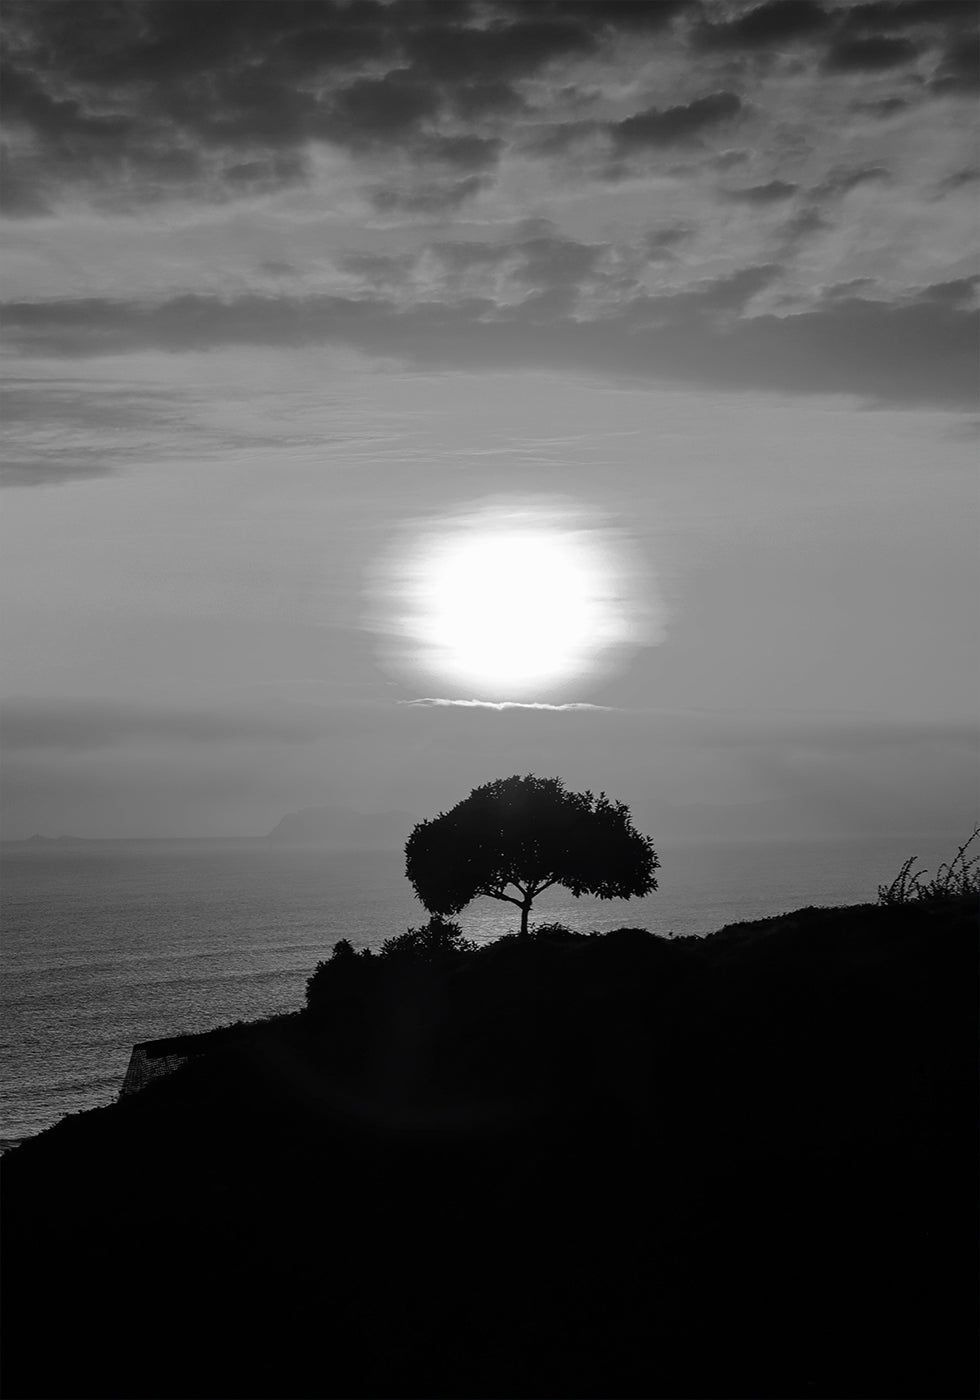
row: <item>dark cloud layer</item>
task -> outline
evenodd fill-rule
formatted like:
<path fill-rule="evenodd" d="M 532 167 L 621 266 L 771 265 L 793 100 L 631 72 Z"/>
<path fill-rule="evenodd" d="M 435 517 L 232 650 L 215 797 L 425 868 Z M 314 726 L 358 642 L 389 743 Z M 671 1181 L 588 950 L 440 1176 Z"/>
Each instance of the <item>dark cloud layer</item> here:
<path fill-rule="evenodd" d="M 893 68 L 913 62 L 919 51 L 917 46 L 911 39 L 881 35 L 864 38 L 840 38 L 830 45 L 824 57 L 823 66 L 827 72 L 874 72 Z"/>
<path fill-rule="evenodd" d="M 820 283 L 845 281 L 852 268 L 796 279 L 803 247 L 825 252 L 817 237 L 901 180 L 901 160 L 875 157 L 822 168 L 809 141 L 765 113 L 752 76 L 816 74 L 820 85 L 842 84 L 850 120 L 861 100 L 866 117 L 887 118 L 915 101 L 943 111 L 975 78 L 974 7 L 945 0 L 10 0 L 4 12 L 6 143 L 0 152 L 5 212 L 21 219 L 57 215 L 60 194 L 82 190 L 127 208 L 178 190 L 202 202 L 257 196 L 310 179 L 324 142 L 350 154 L 358 200 L 339 239 L 367 202 L 382 253 L 334 249 L 334 264 L 362 285 L 350 294 L 157 295 L 151 302 L 103 297 L 13 300 L 6 309 L 11 352 L 57 356 L 122 354 L 148 349 L 340 344 L 378 356 L 463 368 L 505 363 L 576 368 L 709 388 L 831 391 L 900 403 L 974 403 L 972 312 L 963 301 L 928 289 L 819 296 Z M 597 181 L 638 180 L 653 168 L 695 197 L 656 211 L 659 225 L 618 245 L 563 238 L 552 227 L 489 235 L 483 243 L 430 235 L 427 249 L 420 225 L 448 221 L 462 210 L 483 217 L 507 153 L 556 160 L 559 180 L 580 169 Z M 8 454 L 7 481 L 71 480 L 113 471 L 121 449 L 118 435 L 100 457 L 80 436 L 69 452 L 65 435 L 74 431 L 67 399 L 50 398 L 59 443 L 35 434 L 33 451 Z M 679 57 L 681 80 L 661 90 L 637 83 L 627 99 L 581 75 L 617 72 L 629 47 Z M 756 228 L 723 265 L 750 264 L 726 276 L 694 281 L 712 207 L 724 227 Z M 936 173 L 935 191 L 919 199 L 949 197 L 964 184 L 970 172 Z M 378 237 L 377 225 L 412 224 L 397 255 Z M 500 197 L 527 179 L 527 160 L 506 167 Z M 236 270 L 205 285 L 268 286 Z M 252 267 L 282 265 L 274 246 L 257 252 Z M 103 402 L 103 423 L 114 426 L 122 402 Z M 159 404 L 142 405 L 144 423 L 163 410 Z M 882 287 L 907 285 L 908 277 L 883 278 Z"/>
<path fill-rule="evenodd" d="M 707 6 L 691 30 L 694 46 L 705 53 L 725 53 L 737 58 L 790 52 L 813 63 L 828 75 L 873 74 L 909 70 L 924 62 L 929 68 L 924 91 L 938 94 L 974 91 L 978 82 L 978 11 L 969 0 L 873 0 L 869 3 L 820 3 L 816 0 L 767 0 L 728 16 Z M 895 111 L 901 98 L 878 99 L 877 105 Z"/>
<path fill-rule="evenodd" d="M 416 157 L 450 161 L 464 176 L 492 166 L 499 148 L 495 138 L 467 126 L 520 110 L 525 103 L 514 86 L 560 61 L 589 56 L 620 29 L 657 31 L 686 6 L 682 3 L 618 5 L 429 3 L 425 0 L 274 0 L 226 0 L 211 5 L 194 0 L 90 0 L 85 6 L 53 0 L 41 6 L 14 0 L 5 9 L 5 122 L 18 148 L 16 173 L 8 199 L 10 213 L 39 213 L 46 207 L 45 191 L 85 182 L 108 198 L 121 175 L 136 183 L 136 197 L 147 199 L 179 183 L 205 184 L 213 197 L 233 197 L 236 173 L 273 152 L 294 154 L 272 170 L 282 184 L 304 178 L 303 146 L 315 140 L 369 154 L 373 148 L 400 148 Z"/>
<path fill-rule="evenodd" d="M 701 0 L 492 0 L 431 3 L 427 0 L 129 0 L 123 5 L 110 0 L 10 0 L 4 11 L 3 111 L 10 145 L 4 195 L 8 214 L 38 216 L 64 188 L 87 188 L 94 197 L 126 207 L 187 186 L 218 200 L 299 182 L 307 177 L 306 147 L 312 142 L 332 143 L 362 156 L 399 150 L 416 160 L 449 162 L 461 179 L 491 171 L 503 151 L 500 122 L 528 109 L 522 83 L 544 77 L 558 65 L 614 53 L 615 41 L 670 36 L 692 55 L 724 56 L 734 80 L 752 56 L 791 53 L 828 74 L 892 72 L 925 63 L 920 97 L 968 91 L 977 81 L 976 7 L 937 0 L 847 5 L 811 0 L 777 0 L 735 9 Z M 593 128 L 604 132 L 620 154 L 685 143 L 740 114 L 746 98 L 737 81 L 723 86 L 703 80 L 685 100 L 654 101 L 609 123 L 556 125 L 549 140 L 554 153 Z M 542 135 L 536 150 L 548 155 L 548 136 Z"/>
<path fill-rule="evenodd" d="M 683 143 L 697 137 L 702 131 L 728 121 L 737 116 L 743 105 L 736 93 L 721 91 L 701 97 L 688 104 L 682 104 L 662 109 L 652 107 L 612 125 L 610 131 L 616 148 L 628 150 L 650 146 L 669 146 Z"/>
<path fill-rule="evenodd" d="M 703 22 L 695 31 L 696 41 L 702 48 L 741 49 L 763 49 L 773 45 L 811 39 L 829 31 L 833 22 L 830 13 L 814 0 L 769 0 L 730 19 Z"/>
<path fill-rule="evenodd" d="M 244 712 L 237 714 L 222 710 L 193 710 L 102 699 L 21 698 L 5 701 L 0 709 L 0 729 L 7 752 L 54 750 L 68 753 L 110 748 L 127 742 L 196 744 L 235 743 L 254 741 L 277 742 L 309 742 L 318 737 L 319 731 L 308 723 L 281 720 Z"/>
<path fill-rule="evenodd" d="M 578 277 L 586 278 L 598 255 L 586 247 L 535 240 L 522 254 L 525 279 L 533 290 L 524 304 L 503 308 L 483 297 L 417 304 L 405 310 L 385 296 L 242 297 L 232 300 L 190 295 L 151 305 L 106 299 L 12 303 L 5 310 L 8 344 L 40 356 L 122 355 L 148 349 L 199 350 L 229 345 L 288 346 L 335 344 L 423 365 L 473 370 L 491 366 L 558 367 L 701 387 L 848 394 L 889 403 L 974 406 L 977 317 L 960 296 L 930 286 L 893 304 L 856 295 L 834 296 L 792 315 L 746 314 L 748 300 L 779 277 L 778 266 L 754 267 L 671 294 L 636 293 L 618 307 L 587 321 L 569 314 Z"/>

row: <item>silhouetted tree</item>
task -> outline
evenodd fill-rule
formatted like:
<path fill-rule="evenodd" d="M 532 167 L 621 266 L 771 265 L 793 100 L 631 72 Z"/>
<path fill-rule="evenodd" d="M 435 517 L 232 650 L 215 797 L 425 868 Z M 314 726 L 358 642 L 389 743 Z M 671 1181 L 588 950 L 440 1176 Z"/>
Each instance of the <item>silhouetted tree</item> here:
<path fill-rule="evenodd" d="M 521 910 L 520 935 L 527 937 L 529 914 L 533 900 L 548 887 L 561 885 L 577 897 L 585 893 L 603 899 L 638 897 L 658 888 L 654 873 L 660 863 L 650 840 L 636 831 L 627 806 L 600 794 L 568 792 L 560 779 L 530 776 L 499 779 L 478 788 L 449 811 L 415 826 L 406 845 L 406 874 L 426 910 L 444 916 L 455 914 L 476 897 L 485 896 L 512 903 Z"/>

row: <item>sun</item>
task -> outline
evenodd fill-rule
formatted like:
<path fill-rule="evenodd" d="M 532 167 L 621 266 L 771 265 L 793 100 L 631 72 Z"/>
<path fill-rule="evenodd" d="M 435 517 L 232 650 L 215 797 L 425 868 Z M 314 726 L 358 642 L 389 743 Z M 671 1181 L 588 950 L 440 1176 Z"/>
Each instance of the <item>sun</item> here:
<path fill-rule="evenodd" d="M 540 699 L 569 683 L 595 673 L 604 652 L 635 637 L 637 611 L 626 589 L 623 551 L 612 548 L 609 532 L 584 522 L 575 511 L 539 505 L 492 506 L 445 520 L 418 532 L 385 573 L 385 588 L 399 637 L 401 658 L 440 682 L 491 699 Z"/>

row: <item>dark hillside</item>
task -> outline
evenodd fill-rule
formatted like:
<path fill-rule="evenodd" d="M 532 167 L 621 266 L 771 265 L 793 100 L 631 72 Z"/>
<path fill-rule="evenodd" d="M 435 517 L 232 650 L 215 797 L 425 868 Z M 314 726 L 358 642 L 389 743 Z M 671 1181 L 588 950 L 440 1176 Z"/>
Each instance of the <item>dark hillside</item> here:
<path fill-rule="evenodd" d="M 977 936 L 975 902 L 799 911 L 697 940 L 660 940 L 635 929 L 593 938 L 510 940 L 424 965 L 355 957 L 316 976 L 311 1010 L 213 1038 L 209 1052 L 112 1107 L 67 1119 L 3 1160 L 8 1397 L 972 1396 L 976 1392 Z"/>

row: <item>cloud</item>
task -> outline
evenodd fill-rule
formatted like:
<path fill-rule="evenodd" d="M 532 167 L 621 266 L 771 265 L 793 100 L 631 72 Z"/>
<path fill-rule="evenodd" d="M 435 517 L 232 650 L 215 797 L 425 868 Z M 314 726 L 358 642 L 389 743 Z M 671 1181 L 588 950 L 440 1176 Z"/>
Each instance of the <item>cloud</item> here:
<path fill-rule="evenodd" d="M 526 239 L 517 247 L 518 261 L 517 275 L 523 280 L 539 288 L 548 288 L 576 284 L 593 272 L 603 251 L 602 245 L 587 245 L 570 239 L 552 236 Z"/>
<path fill-rule="evenodd" d="M 936 94 L 974 94 L 980 85 L 980 43 L 975 33 L 961 37 L 954 36 L 946 44 L 939 63 L 930 80 L 930 89 Z"/>
<path fill-rule="evenodd" d="M 867 3 L 849 3 L 845 0 L 768 0 L 731 15 L 718 17 L 719 8 L 705 6 L 700 20 L 692 26 L 691 41 L 696 50 L 729 54 L 734 58 L 764 57 L 768 63 L 792 53 L 798 62 L 812 60 L 827 75 L 889 74 L 915 65 L 941 45 L 933 73 L 920 93 L 951 94 L 973 92 L 980 80 L 975 6 L 956 0 L 871 0 Z M 881 117 L 893 115 L 909 105 L 909 96 L 893 94 L 857 102 L 855 109 Z"/>
<path fill-rule="evenodd" d="M 921 303 L 960 309 L 968 309 L 976 304 L 980 289 L 980 276 L 974 275 L 932 284 L 919 289 L 918 296 Z"/>
<path fill-rule="evenodd" d="M 357 297 L 252 295 L 225 300 L 209 296 L 183 296 L 152 304 L 108 299 L 9 303 L 3 311 L 8 347 L 43 356 L 127 354 L 147 349 L 198 350 L 224 345 L 302 346 L 328 343 L 425 367 L 476 371 L 500 366 L 563 369 L 713 389 L 842 394 L 893 404 L 975 409 L 976 314 L 925 287 L 892 301 L 856 296 L 819 300 L 791 315 L 745 313 L 752 296 L 776 283 L 782 269 L 772 264 L 747 268 L 670 293 L 637 292 L 613 299 L 586 318 L 567 310 L 574 286 L 553 286 L 538 295 L 551 298 L 546 316 L 540 303 L 499 307 L 491 296 L 466 296 L 454 301 L 418 301 L 410 306 L 378 295 Z"/>
<path fill-rule="evenodd" d="M 811 39 L 829 31 L 833 22 L 832 15 L 814 0 L 769 0 L 744 12 L 731 20 L 703 23 L 696 28 L 694 36 L 697 46 L 707 49 L 762 49 Z"/>
<path fill-rule="evenodd" d="M 699 10 L 700 0 L 641 0 L 597 0 L 536 0 L 535 11 L 540 14 L 570 18 L 581 24 L 587 24 L 598 31 L 620 31 L 629 34 L 660 31 L 670 26 L 677 17 Z M 507 0 L 499 8 L 515 13 L 526 12 L 526 0 Z"/>
<path fill-rule="evenodd" d="M 478 175 L 472 175 L 459 180 L 427 183 L 422 185 L 410 183 L 401 187 L 394 185 L 376 186 L 370 193 L 370 201 L 376 210 L 383 213 L 398 212 L 426 215 L 442 215 L 455 210 L 490 186 L 491 181 Z"/>
<path fill-rule="evenodd" d="M 491 168 L 496 164 L 503 144 L 499 138 L 486 138 L 473 135 L 457 135 L 453 136 L 433 136 L 426 139 L 425 143 L 418 148 L 418 155 L 450 166 L 458 170 L 479 171 Z"/>
<path fill-rule="evenodd" d="M 255 194 L 307 179 L 308 163 L 301 153 L 274 153 L 225 166 L 222 172 L 222 179 L 237 192 Z"/>
<path fill-rule="evenodd" d="M 775 179 L 766 183 L 745 188 L 724 190 L 724 197 L 731 201 L 745 203 L 751 205 L 762 206 L 783 201 L 794 196 L 800 188 L 797 184 Z"/>
<path fill-rule="evenodd" d="M 21 458 L 6 454 L 0 466 L 0 486 L 7 488 L 44 486 L 69 484 L 73 482 L 98 479 L 115 475 L 116 467 L 105 460 L 105 454 L 98 452 L 78 452 L 48 459 L 39 454 Z"/>
<path fill-rule="evenodd" d="M 517 116 L 524 113 L 527 105 L 524 99 L 510 83 L 495 78 L 486 80 L 456 82 L 444 88 L 443 95 L 447 113 L 464 122 L 468 121 Z"/>
<path fill-rule="evenodd" d="M 598 141 L 606 144 L 614 156 L 625 157 L 649 150 L 666 149 L 698 143 L 701 134 L 736 118 L 743 109 L 742 99 L 731 91 L 718 91 L 682 104 L 664 108 L 652 106 L 618 121 L 601 121 L 589 118 L 543 125 L 522 139 L 521 147 L 526 153 L 542 157 L 565 155 L 585 143 Z M 606 178 L 619 179 L 627 172 L 614 162 L 604 173 Z"/>
<path fill-rule="evenodd" d="M 612 707 L 582 702 L 572 702 L 556 704 L 541 702 L 494 701 L 475 699 L 458 699 L 435 697 L 421 697 L 413 700 L 396 702 L 402 705 L 424 707 L 455 707 L 488 709 L 496 711 L 511 710 L 558 711 L 607 711 L 616 708 Z"/>
<path fill-rule="evenodd" d="M 271 447 L 281 450 L 306 441 L 305 428 L 300 424 L 284 425 L 255 409 L 232 422 L 216 420 L 210 408 L 207 388 L 159 389 L 82 376 L 37 375 L 12 378 L 0 392 L 0 419 L 3 453 L 0 462 L 0 486 L 13 488 L 57 485 L 112 476 L 134 466 L 161 459 L 171 460 L 191 454 L 199 462 L 232 449 Z"/>
<path fill-rule="evenodd" d="M 825 71 L 834 73 L 877 72 L 912 63 L 918 56 L 920 47 L 907 38 L 878 35 L 865 38 L 840 38 L 830 45 L 825 54 L 822 65 Z"/>
<path fill-rule="evenodd" d="M 942 196 L 980 182 L 980 170 L 975 167 L 970 167 L 955 171 L 940 181 L 936 188 L 938 195 Z"/>
<path fill-rule="evenodd" d="M 599 146 L 593 180 L 626 180 L 643 154 L 695 144 L 750 110 L 737 87 L 762 70 L 740 57 L 800 63 L 801 48 L 828 73 L 889 72 L 928 52 L 935 70 L 919 89 L 920 97 L 965 91 L 976 78 L 968 5 L 787 0 L 752 5 L 669 0 L 471 0 L 442 5 L 426 0 L 248 0 L 208 5 L 157 0 L 87 0 L 82 14 L 74 0 L 10 0 L 4 10 L 6 171 L 0 190 L 8 217 L 41 219 L 80 195 L 101 207 L 133 214 L 149 201 L 179 197 L 212 203 L 259 198 L 313 184 L 319 173 L 318 147 L 340 148 L 376 211 L 440 217 L 462 207 L 509 156 L 561 157 Z M 626 54 L 635 53 L 639 72 L 658 53 L 699 84 L 701 96 L 630 112 L 608 89 Z M 908 99 L 905 92 L 869 96 L 864 107 L 882 117 Z M 594 98 L 589 120 L 561 120 L 582 108 L 570 94 L 585 92 Z"/>
<path fill-rule="evenodd" d="M 656 316 L 664 310 L 672 312 L 674 316 L 739 310 L 756 294 L 773 283 L 780 276 L 781 268 L 775 263 L 744 268 L 722 277 L 707 279 L 687 289 L 648 299 L 647 308 Z"/>
<path fill-rule="evenodd" d="M 609 125 L 608 130 L 617 149 L 621 151 L 632 151 L 649 147 L 663 147 L 682 144 L 696 139 L 702 131 L 732 120 L 742 111 L 742 101 L 736 94 L 728 91 L 719 91 L 697 99 L 687 104 L 661 109 L 651 107 L 633 116 Z"/>
<path fill-rule="evenodd" d="M 437 90 L 407 70 L 389 72 L 381 78 L 361 78 L 342 88 L 332 100 L 323 118 L 320 133 L 334 140 L 355 145 L 377 141 L 390 142 L 394 137 L 403 141 L 407 133 L 439 113 L 442 101 Z"/>
<path fill-rule="evenodd" d="M 911 104 L 908 98 L 891 96 L 883 99 L 862 100 L 853 104 L 852 111 L 885 120 L 907 110 Z"/>
<path fill-rule="evenodd" d="M 845 32 L 877 32 L 888 33 L 913 27 L 932 26 L 955 26 L 976 24 L 972 5 L 964 5 L 961 0 L 867 0 L 844 9 L 837 16 Z"/>
<path fill-rule="evenodd" d="M 654 262 L 668 261 L 676 256 L 675 250 L 693 237 L 693 229 L 684 225 L 676 225 L 663 228 L 651 230 L 644 236 L 643 247 L 648 259 Z"/>
<path fill-rule="evenodd" d="M 824 217 L 816 206 L 806 206 L 780 227 L 780 233 L 784 250 L 790 252 L 807 239 L 816 234 L 829 230 L 833 225 Z"/>
<path fill-rule="evenodd" d="M 470 81 L 508 81 L 529 75 L 560 58 L 585 55 L 595 51 L 597 40 L 584 12 L 578 15 L 574 6 L 563 14 L 550 13 L 539 18 L 532 9 L 521 8 L 511 23 L 469 26 L 451 23 L 452 8 L 448 6 L 435 6 L 432 12 L 436 22 L 410 30 L 405 37 L 405 52 L 415 70 L 427 79 L 445 82 Z M 439 13 L 450 22 L 439 22 Z"/>
<path fill-rule="evenodd" d="M 0 216 L 11 218 L 35 218 L 49 215 L 51 211 L 32 177 L 31 162 L 13 154 L 6 143 L 0 143 Z"/>
<path fill-rule="evenodd" d="M 608 125 L 592 119 L 582 119 L 563 123 L 547 124 L 536 127 L 529 136 L 525 136 L 521 142 L 521 150 L 530 155 L 544 157 L 564 155 L 577 146 L 608 131 Z"/>
<path fill-rule="evenodd" d="M 0 418 L 4 448 L 0 471 L 0 485 L 14 487 L 49 485 L 106 477 L 145 454 L 150 443 L 162 435 L 184 434 L 188 409 L 178 396 L 166 391 L 115 385 L 92 385 L 81 379 L 12 379 L 0 391 Z"/>
<path fill-rule="evenodd" d="M 313 742 L 319 735 L 319 730 L 308 722 L 213 710 L 169 708 L 126 701 L 35 698 L 5 700 L 0 708 L 0 726 L 7 751 L 57 750 L 71 752 L 110 748 L 126 743 L 216 744 L 261 741 L 293 743 Z"/>
<path fill-rule="evenodd" d="M 93 198 L 117 205 L 158 197 L 172 187 L 187 186 L 211 199 L 239 197 L 264 186 L 301 182 L 307 175 L 306 147 L 320 141 L 361 153 L 403 151 L 472 173 L 495 164 L 500 138 L 453 125 L 519 112 L 525 105 L 513 82 L 528 79 L 558 60 L 586 56 L 597 50 L 597 32 L 631 24 L 625 15 L 612 25 L 591 12 L 542 7 L 539 13 L 507 6 L 431 5 L 409 0 L 380 4 L 367 0 L 282 0 L 214 6 L 89 0 L 82 24 L 76 5 L 53 0 L 41 7 L 15 0 L 5 8 L 4 116 L 17 148 L 16 177 L 6 192 L 9 213 L 41 212 L 61 189 L 87 187 Z"/>
<path fill-rule="evenodd" d="M 809 193 L 813 198 L 820 199 L 842 197 L 854 189 L 864 184 L 870 183 L 887 182 L 890 178 L 890 172 L 883 166 L 875 165 L 848 169 L 832 170 L 820 183 L 812 188 Z"/>
<path fill-rule="evenodd" d="M 867 277 L 859 277 L 840 283 L 832 284 L 824 289 L 823 299 L 828 302 L 835 300 L 847 299 L 865 292 L 871 292 L 877 286 L 875 279 Z"/>

